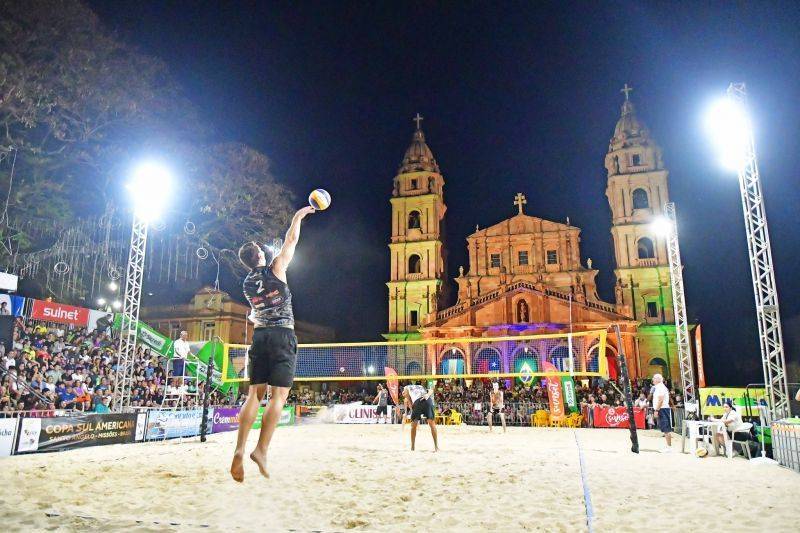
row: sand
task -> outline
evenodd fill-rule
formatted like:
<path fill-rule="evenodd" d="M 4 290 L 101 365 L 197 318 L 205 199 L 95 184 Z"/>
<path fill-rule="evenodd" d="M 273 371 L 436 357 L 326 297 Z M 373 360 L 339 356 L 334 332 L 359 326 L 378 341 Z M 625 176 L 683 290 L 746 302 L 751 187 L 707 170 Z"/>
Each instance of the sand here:
<path fill-rule="evenodd" d="M 477 427 L 440 427 L 441 452 L 434 454 L 428 428 L 420 427 L 417 452 L 409 451 L 409 428 L 402 434 L 399 426 L 351 426 L 320 424 L 278 429 L 270 456 L 270 480 L 260 477 L 256 465 L 247 460 L 245 483 L 233 483 L 228 473 L 235 433 L 213 434 L 205 445 L 193 440 L 98 447 L 67 452 L 12 457 L 0 460 L 0 480 L 4 489 L 0 501 L 1 522 L 8 531 L 71 530 L 94 531 L 217 531 L 230 530 L 285 531 L 465 531 L 476 530 L 588 531 L 577 439 L 583 452 L 586 477 L 594 513 L 593 531 L 681 530 L 723 528 L 727 531 L 796 531 L 800 475 L 776 466 L 753 466 L 745 460 L 657 453 L 663 442 L 655 432 L 640 432 L 642 454 L 630 454 L 627 430 L 592 430 L 509 428 L 508 434 Z"/>

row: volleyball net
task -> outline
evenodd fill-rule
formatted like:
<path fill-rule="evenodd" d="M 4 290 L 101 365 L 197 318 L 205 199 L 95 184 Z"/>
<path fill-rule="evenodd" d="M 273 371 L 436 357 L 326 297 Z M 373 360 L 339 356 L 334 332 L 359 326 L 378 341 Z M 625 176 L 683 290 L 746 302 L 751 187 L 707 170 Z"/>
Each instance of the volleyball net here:
<path fill-rule="evenodd" d="M 447 339 L 430 339 L 407 341 L 313 344 L 298 344 L 295 382 L 384 380 L 395 377 L 402 380 L 517 378 L 525 384 L 537 377 L 564 375 L 608 378 L 608 368 L 606 360 L 606 330 L 593 330 L 584 332 L 518 336 Z M 225 344 L 221 379 L 225 382 L 248 382 L 248 345 Z"/>

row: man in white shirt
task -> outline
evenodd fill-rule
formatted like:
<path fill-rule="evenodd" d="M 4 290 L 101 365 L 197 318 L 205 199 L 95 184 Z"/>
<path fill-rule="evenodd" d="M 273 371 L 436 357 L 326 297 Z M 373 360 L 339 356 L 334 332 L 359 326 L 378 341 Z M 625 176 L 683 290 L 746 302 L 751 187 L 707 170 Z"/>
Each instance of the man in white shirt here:
<path fill-rule="evenodd" d="M 417 425 L 424 415 L 430 428 L 434 443 L 435 448 L 434 452 L 438 452 L 438 441 L 435 420 L 433 400 L 432 398 L 433 390 L 426 390 L 422 385 L 406 385 L 403 390 L 403 396 L 406 407 L 406 412 L 411 412 L 411 450 L 415 451 L 415 444 Z"/>
<path fill-rule="evenodd" d="M 666 442 L 666 447 L 660 451 L 665 452 L 671 452 L 671 434 L 672 430 L 671 423 L 671 410 L 669 404 L 670 398 L 669 391 L 663 382 L 663 377 L 659 374 L 653 375 L 653 390 L 652 388 L 654 414 L 657 420 L 659 428 L 664 435 Z"/>
<path fill-rule="evenodd" d="M 174 354 L 172 359 L 173 373 L 173 387 L 178 391 L 180 391 L 184 385 L 185 365 L 186 359 L 190 352 L 190 347 L 187 341 L 188 335 L 188 331 L 181 331 L 179 338 L 173 344 Z"/>

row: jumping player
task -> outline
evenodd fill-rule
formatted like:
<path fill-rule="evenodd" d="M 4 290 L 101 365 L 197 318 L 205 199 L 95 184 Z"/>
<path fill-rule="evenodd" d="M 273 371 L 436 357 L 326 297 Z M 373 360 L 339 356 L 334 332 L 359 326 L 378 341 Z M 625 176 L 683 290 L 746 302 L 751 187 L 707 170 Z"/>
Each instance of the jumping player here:
<path fill-rule="evenodd" d="M 251 306 L 251 311 L 248 318 L 254 325 L 253 339 L 249 351 L 249 372 L 250 384 L 247 398 L 241 410 L 236 449 L 229 472 L 235 481 L 242 482 L 244 477 L 243 459 L 247 437 L 256 417 L 259 405 L 269 387 L 271 395 L 268 407 L 264 411 L 258 442 L 250 457 L 258 466 L 262 476 L 269 477 L 266 465 L 268 448 L 293 382 L 296 362 L 297 339 L 295 335 L 291 293 L 287 283 L 286 271 L 293 257 L 300 234 L 301 221 L 309 214 L 315 211 L 312 207 L 305 207 L 296 212 L 287 233 L 282 247 L 277 254 L 253 241 L 244 244 L 239 251 L 239 259 L 250 271 L 243 283 L 244 294 Z"/>
<path fill-rule="evenodd" d="M 431 430 L 435 448 L 434 452 L 438 452 L 438 441 L 435 420 L 432 393 L 420 385 L 406 385 L 403 390 L 403 396 L 406 407 L 406 412 L 411 412 L 411 450 L 415 451 L 415 443 L 417 426 L 422 416 L 424 415 Z"/>
<path fill-rule="evenodd" d="M 499 414 L 501 420 L 504 434 L 506 431 L 506 426 L 505 413 L 503 412 L 504 406 L 504 398 L 503 391 L 499 390 L 499 384 L 495 381 L 492 385 L 492 390 L 490 393 L 490 400 L 489 411 L 487 416 L 488 420 L 489 430 L 491 433 L 493 425 L 493 418 L 494 414 Z"/>
<path fill-rule="evenodd" d="M 380 418 L 383 417 L 385 425 L 389 423 L 388 414 L 388 392 L 381 384 L 377 384 L 377 393 L 373 404 L 377 404 L 376 415 L 376 424 L 380 422 Z"/>

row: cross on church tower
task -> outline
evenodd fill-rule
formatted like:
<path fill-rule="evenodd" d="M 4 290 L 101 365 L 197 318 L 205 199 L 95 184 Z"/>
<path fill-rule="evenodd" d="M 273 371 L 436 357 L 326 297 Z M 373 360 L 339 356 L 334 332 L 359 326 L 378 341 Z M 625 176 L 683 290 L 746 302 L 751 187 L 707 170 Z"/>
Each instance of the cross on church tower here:
<path fill-rule="evenodd" d="M 633 91 L 633 87 L 629 87 L 627 83 L 625 83 L 624 88 L 619 92 L 623 92 L 625 95 L 625 100 L 629 102 L 629 93 Z"/>
<path fill-rule="evenodd" d="M 517 205 L 519 210 L 519 215 L 523 215 L 523 205 L 527 204 L 527 201 L 525 197 L 522 193 L 518 193 L 515 197 L 514 205 Z"/>
<path fill-rule="evenodd" d="M 417 113 L 413 120 L 414 121 L 416 122 L 416 126 L 417 130 L 420 130 L 420 124 L 423 119 L 423 117 L 418 113 Z"/>

